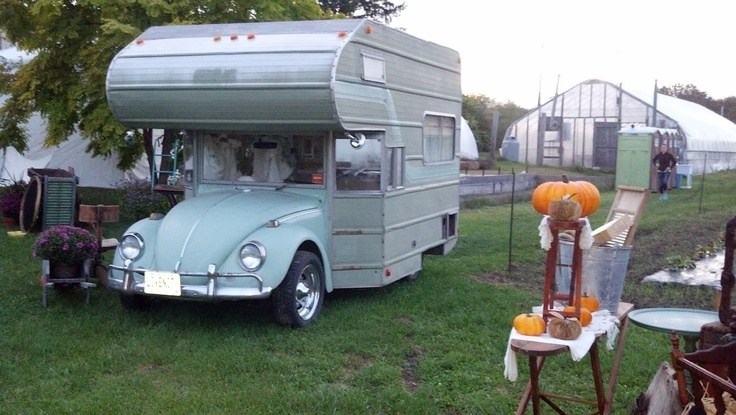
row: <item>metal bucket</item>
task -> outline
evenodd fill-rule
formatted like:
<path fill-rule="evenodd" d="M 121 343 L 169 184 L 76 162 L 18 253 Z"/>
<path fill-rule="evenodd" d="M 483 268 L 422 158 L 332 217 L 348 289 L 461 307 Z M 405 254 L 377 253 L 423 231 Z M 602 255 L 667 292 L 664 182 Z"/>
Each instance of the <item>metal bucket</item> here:
<path fill-rule="evenodd" d="M 582 251 L 582 292 L 594 295 L 599 300 L 601 309 L 606 309 L 615 315 L 620 301 L 632 246 L 618 246 L 614 247 L 604 246 L 596 246 Z M 571 267 L 556 266 L 556 277 L 557 291 L 564 293 L 569 291 Z M 573 242 L 561 241 L 559 247 L 560 264 L 572 265 Z"/>

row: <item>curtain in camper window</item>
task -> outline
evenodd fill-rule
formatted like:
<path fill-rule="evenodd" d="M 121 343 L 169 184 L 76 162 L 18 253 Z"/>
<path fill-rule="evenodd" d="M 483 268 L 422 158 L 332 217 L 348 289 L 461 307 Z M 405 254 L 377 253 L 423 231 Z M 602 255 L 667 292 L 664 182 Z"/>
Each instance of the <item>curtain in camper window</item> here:
<path fill-rule="evenodd" d="M 425 163 L 433 163 L 449 161 L 453 160 L 455 152 L 454 143 L 455 121 L 454 117 L 434 115 L 426 115 L 424 121 L 424 147 L 423 154 Z"/>

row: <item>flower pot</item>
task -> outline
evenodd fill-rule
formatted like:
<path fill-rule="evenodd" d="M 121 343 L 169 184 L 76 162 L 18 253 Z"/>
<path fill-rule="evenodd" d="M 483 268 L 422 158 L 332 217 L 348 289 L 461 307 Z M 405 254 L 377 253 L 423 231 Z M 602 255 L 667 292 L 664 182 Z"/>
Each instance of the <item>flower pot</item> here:
<path fill-rule="evenodd" d="M 51 262 L 50 267 L 49 278 L 53 280 L 54 279 L 75 279 L 84 278 L 84 262 L 74 264 L 70 264 L 58 262 Z"/>
<path fill-rule="evenodd" d="M 4 226 L 11 229 L 17 227 L 19 223 L 17 218 L 4 216 L 2 217 Z"/>

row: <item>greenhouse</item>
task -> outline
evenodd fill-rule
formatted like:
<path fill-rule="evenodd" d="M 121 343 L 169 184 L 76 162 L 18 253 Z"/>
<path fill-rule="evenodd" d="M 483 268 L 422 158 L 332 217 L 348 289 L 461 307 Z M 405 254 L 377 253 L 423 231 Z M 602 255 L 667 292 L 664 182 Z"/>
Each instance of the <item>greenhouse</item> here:
<path fill-rule="evenodd" d="M 618 141 L 619 135 L 629 131 L 650 132 L 642 136 L 651 141 L 652 157 L 662 142 L 668 144 L 670 151 L 678 160 L 678 164 L 690 165 L 694 174 L 712 172 L 736 168 L 736 124 L 698 104 L 666 95 L 650 93 L 635 93 L 608 82 L 599 80 L 588 80 L 577 85 L 531 111 L 510 125 L 505 134 L 502 149 L 502 156 L 510 160 L 532 165 L 566 166 L 578 166 L 613 171 L 617 167 Z"/>

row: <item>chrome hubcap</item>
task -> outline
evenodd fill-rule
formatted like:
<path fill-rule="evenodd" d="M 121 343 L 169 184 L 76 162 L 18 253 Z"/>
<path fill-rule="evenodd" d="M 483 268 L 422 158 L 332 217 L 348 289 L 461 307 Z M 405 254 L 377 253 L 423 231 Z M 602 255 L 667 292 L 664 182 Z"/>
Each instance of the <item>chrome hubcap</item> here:
<path fill-rule="evenodd" d="M 309 265 L 302 272 L 296 287 L 296 291 L 295 295 L 297 310 L 300 317 L 305 320 L 311 318 L 315 311 L 320 299 L 321 286 L 320 288 L 321 281 L 316 267 Z"/>

